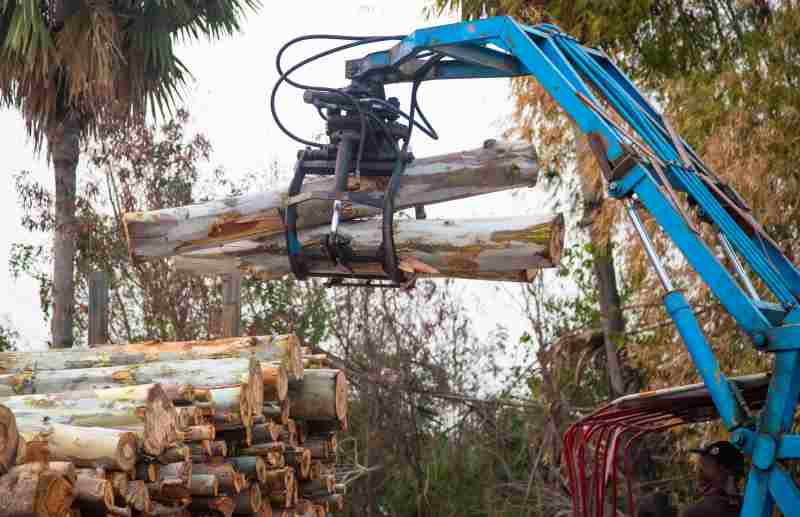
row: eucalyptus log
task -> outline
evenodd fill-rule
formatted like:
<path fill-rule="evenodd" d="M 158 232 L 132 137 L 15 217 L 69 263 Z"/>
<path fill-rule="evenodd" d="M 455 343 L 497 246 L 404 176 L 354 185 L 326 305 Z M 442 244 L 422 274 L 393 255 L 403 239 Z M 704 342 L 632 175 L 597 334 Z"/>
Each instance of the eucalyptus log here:
<path fill-rule="evenodd" d="M 333 370 L 317 369 L 307 371 L 302 384 L 291 399 L 290 414 L 292 419 L 319 420 L 336 420 L 341 422 L 347 419 L 347 380 L 342 370 Z"/>
<path fill-rule="evenodd" d="M 125 230 L 131 256 L 135 259 L 146 259 L 169 256 L 249 238 L 283 234 L 284 226 L 279 212 L 283 209 L 286 195 L 279 191 L 267 191 L 259 193 L 200 204 L 154 211 L 126 213 L 124 217 Z M 536 183 L 539 168 L 533 145 L 522 143 L 489 141 L 481 148 L 464 152 L 452 153 L 414 161 L 406 169 L 395 199 L 396 210 L 533 185 Z M 301 228 L 325 224 L 331 220 L 331 201 L 310 200 L 298 205 L 299 224 Z M 377 209 L 345 203 L 342 220 L 379 214 Z M 362 177 L 357 189 L 354 184 L 350 190 L 384 191 L 387 179 Z M 302 188 L 305 193 L 318 191 L 329 192 L 334 190 L 333 176 L 306 183 Z"/>
<path fill-rule="evenodd" d="M 253 418 L 256 410 L 251 403 L 250 396 L 251 391 L 247 384 L 241 384 L 237 386 L 222 388 L 215 388 L 211 390 L 214 403 L 214 413 L 213 418 L 215 423 L 240 423 L 245 427 L 252 427 Z"/>
<path fill-rule="evenodd" d="M 236 470 L 251 480 L 254 480 L 259 483 L 264 483 L 267 478 L 267 466 L 263 458 L 258 456 L 239 456 L 235 457 L 226 458 L 225 462 L 233 465 Z"/>
<path fill-rule="evenodd" d="M 219 483 L 217 478 L 215 475 L 205 474 L 198 474 L 192 476 L 189 487 L 190 492 L 192 496 L 216 497 L 219 492 Z"/>
<path fill-rule="evenodd" d="M 237 494 L 241 490 L 243 482 L 242 477 L 237 471 L 233 464 L 226 463 L 199 463 L 193 465 L 193 474 L 199 474 L 214 475 L 218 479 L 220 490 L 228 494 Z"/>
<path fill-rule="evenodd" d="M 12 467 L 0 478 L 0 517 L 60 517 L 67 512 L 74 499 L 73 486 L 67 479 L 36 464 L 29 464 Z"/>
<path fill-rule="evenodd" d="M 179 405 L 189 405 L 195 400 L 194 388 L 220 386 L 251 382 L 251 369 L 256 377 L 254 384 L 262 377 L 261 370 L 256 359 L 234 358 L 223 359 L 206 359 L 150 362 L 104 367 L 78 368 L 45 371 L 35 375 L 26 373 L 4 375 L 0 376 L 0 383 L 18 384 L 20 375 L 25 377 L 26 387 L 31 393 L 42 394 L 113 388 L 123 388 L 137 385 L 161 383 L 164 390 L 170 400 Z"/>
<path fill-rule="evenodd" d="M 290 417 L 291 399 L 287 397 L 284 401 L 278 404 L 269 402 L 264 405 L 262 409 L 262 413 L 266 419 L 267 418 L 274 422 L 284 425 L 287 423 Z"/>
<path fill-rule="evenodd" d="M 135 433 L 95 427 L 79 427 L 54 423 L 50 424 L 32 425 L 21 422 L 20 432 L 27 441 L 43 441 L 47 443 L 50 460 L 70 462 L 79 467 L 97 467 L 125 471 L 133 470 L 138 457 L 138 445 Z"/>
<path fill-rule="evenodd" d="M 15 417 L 11 410 L 4 405 L 0 405 L 0 474 L 4 474 L 15 465 L 18 453 L 18 448 L 20 440 Z"/>
<path fill-rule="evenodd" d="M 268 401 L 275 401 L 280 402 L 286 399 L 288 392 L 288 374 L 285 366 L 277 363 L 263 363 L 262 367 L 264 394 L 263 400 Z"/>
<path fill-rule="evenodd" d="M 97 347 L 90 349 L 56 349 L 43 352 L 0 352 L 0 374 L 24 374 L 17 377 L 16 382 L 4 381 L 23 393 L 29 378 L 34 378 L 52 370 L 81 369 L 131 365 L 152 362 L 179 361 L 204 359 L 247 358 L 252 356 L 261 361 L 274 361 L 289 365 L 297 362 L 302 369 L 302 359 L 297 336 L 290 334 L 275 336 L 250 336 L 201 341 L 166 342 L 152 341 L 139 343 Z"/>
<path fill-rule="evenodd" d="M 394 241 L 400 269 L 420 277 L 447 277 L 490 280 L 495 279 L 529 282 L 534 278 L 537 270 L 558 265 L 563 245 L 564 225 L 563 216 L 556 214 L 499 218 L 422 220 L 400 219 L 394 223 Z M 237 270 L 248 273 L 265 280 L 281 278 L 291 273 L 284 238 L 273 238 L 265 241 L 245 241 L 180 256 L 175 259 L 175 266 L 177 270 L 199 274 L 215 274 Z M 339 234 L 350 241 L 350 246 L 356 255 L 374 254 L 382 242 L 381 220 L 375 219 L 340 224 Z M 330 231 L 326 226 L 300 232 L 299 238 L 304 250 L 316 253 L 323 251 L 321 243 Z M 311 273 L 329 274 L 337 272 L 329 259 L 308 259 L 308 266 Z M 355 273 L 369 274 L 382 273 L 382 266 L 378 263 L 355 263 L 350 265 Z"/>
<path fill-rule="evenodd" d="M 283 453 L 286 448 L 286 444 L 283 442 L 277 441 L 279 442 L 271 442 L 256 444 L 250 447 L 241 449 L 239 453 L 245 455 L 262 456 L 269 454 L 267 453 L 276 452 Z"/>
<path fill-rule="evenodd" d="M 247 515 L 255 513 L 259 511 L 262 505 L 262 495 L 258 483 L 250 482 L 240 493 L 233 497 L 235 505 L 234 509 L 234 513 Z"/>
<path fill-rule="evenodd" d="M 48 422 L 81 427 L 106 427 L 113 428 L 143 425 L 143 450 L 151 456 L 157 456 L 163 452 L 165 448 L 175 442 L 178 436 L 177 423 L 177 414 L 172 403 L 167 397 L 159 384 L 146 385 L 98 390 L 89 390 L 43 395 L 28 395 L 4 398 L 3 403 L 15 413 L 17 420 L 26 427 L 37 427 L 46 418 Z"/>
<path fill-rule="evenodd" d="M 292 466 L 295 470 L 299 478 L 304 480 L 309 479 L 311 468 L 311 452 L 307 449 L 298 447 L 296 448 L 288 449 L 284 452 L 284 456 L 286 464 Z"/>

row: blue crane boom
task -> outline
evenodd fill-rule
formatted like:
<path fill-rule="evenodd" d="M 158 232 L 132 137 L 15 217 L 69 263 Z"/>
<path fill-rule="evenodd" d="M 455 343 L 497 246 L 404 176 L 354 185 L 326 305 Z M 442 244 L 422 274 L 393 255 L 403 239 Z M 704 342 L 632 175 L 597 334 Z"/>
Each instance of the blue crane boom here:
<path fill-rule="evenodd" d="M 392 48 L 346 62 L 346 75 L 352 85 L 342 90 L 311 88 L 304 99 L 324 112 L 333 144 L 309 151 L 300 161 L 290 194 L 297 195 L 308 167 L 329 160 L 329 170 L 311 172 L 337 175 L 337 191 L 321 198 L 384 206 L 384 243 L 373 257 L 353 257 L 337 233 L 337 210 L 326 245 L 327 255 L 342 267 L 341 279 L 348 278 L 348 261 L 371 260 L 382 263 L 386 278 L 399 286 L 407 280 L 397 269 L 391 234 L 393 184 L 399 182 L 405 164 L 413 158 L 405 154 L 412 127 L 422 127 L 414 118 L 417 112 L 430 130 L 413 97 L 410 113 L 402 113 L 394 100 L 384 100 L 383 85 L 401 82 L 414 82 L 414 92 L 421 81 L 447 79 L 534 76 L 588 138 L 608 185 L 608 195 L 622 201 L 664 289 L 664 305 L 677 328 L 726 428 L 730 431 L 733 443 L 752 459 L 741 515 L 747 517 L 770 517 L 775 504 L 784 515 L 795 515 L 800 507 L 800 489 L 779 461 L 800 458 L 800 436 L 790 433 L 800 388 L 800 273 L 754 219 L 744 200 L 730 187 L 722 183 L 617 66 L 601 51 L 585 47 L 554 25 L 525 26 L 506 16 L 421 29 L 403 37 L 375 39 L 369 41 L 398 40 Z M 728 381 L 683 294 L 675 288 L 638 216 L 640 208 L 648 211 L 759 350 L 776 354 L 766 400 L 758 416 L 754 417 L 734 385 Z M 391 178 L 385 195 L 368 199 L 346 191 L 347 175 L 380 174 Z M 294 272 L 300 278 L 307 276 L 295 228 L 297 199 L 290 199 L 286 212 L 288 246 Z M 713 227 L 736 270 L 731 273 L 718 259 L 698 231 L 698 221 Z M 747 270 L 756 275 L 775 302 L 762 301 L 751 284 Z M 370 153 L 364 130 L 369 124 L 385 140 Z M 372 157 L 362 162 L 352 156 L 358 148 Z M 407 127 L 395 122 L 401 113 L 408 121 Z M 686 209 L 683 197 L 696 211 Z M 407 141 L 401 150 L 397 144 L 400 139 Z"/>

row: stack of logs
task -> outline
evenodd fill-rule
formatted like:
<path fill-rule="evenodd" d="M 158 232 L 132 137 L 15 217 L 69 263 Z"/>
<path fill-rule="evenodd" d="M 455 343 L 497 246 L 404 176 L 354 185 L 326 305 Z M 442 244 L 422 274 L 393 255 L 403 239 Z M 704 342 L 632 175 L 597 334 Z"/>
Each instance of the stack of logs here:
<path fill-rule="evenodd" d="M 294 335 L 271 337 L 245 337 L 202 342 L 146 343 L 77 350 L 0 354 L 0 517 L 152 516 L 237 515 L 322 517 L 343 509 L 343 486 L 337 483 L 335 471 L 337 443 L 336 432 L 347 428 L 347 381 L 342 371 L 325 368 L 325 357 L 307 355 Z"/>

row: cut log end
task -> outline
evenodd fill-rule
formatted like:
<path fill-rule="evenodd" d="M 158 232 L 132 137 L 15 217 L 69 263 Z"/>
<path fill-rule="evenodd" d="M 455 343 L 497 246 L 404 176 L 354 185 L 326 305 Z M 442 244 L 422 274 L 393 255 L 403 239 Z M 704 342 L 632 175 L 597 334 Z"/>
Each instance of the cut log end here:
<path fill-rule="evenodd" d="M 7 407 L 0 405 L 0 475 L 5 473 L 16 463 L 17 450 L 19 442 L 19 435 L 16 424 L 16 420 L 13 414 Z"/>
<path fill-rule="evenodd" d="M 61 516 L 67 511 L 73 500 L 73 486 L 67 479 L 54 473 L 40 475 L 40 480 L 36 495 L 37 499 L 41 498 L 37 504 L 37 516 Z"/>
<path fill-rule="evenodd" d="M 160 456 L 166 448 L 173 444 L 177 439 L 178 416 L 174 406 L 160 385 L 155 385 L 148 391 L 147 403 L 145 415 L 145 427 L 143 447 L 146 453 L 152 456 Z"/>
<path fill-rule="evenodd" d="M 336 376 L 335 393 L 336 414 L 339 421 L 342 422 L 346 421 L 347 415 L 347 398 L 348 384 L 344 372 L 339 371 Z"/>

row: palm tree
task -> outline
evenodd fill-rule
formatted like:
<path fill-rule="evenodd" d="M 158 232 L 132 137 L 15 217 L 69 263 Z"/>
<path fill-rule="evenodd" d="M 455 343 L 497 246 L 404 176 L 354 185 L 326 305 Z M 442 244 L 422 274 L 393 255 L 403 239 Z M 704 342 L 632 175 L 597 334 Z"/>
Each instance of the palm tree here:
<path fill-rule="evenodd" d="M 174 107 L 189 76 L 189 72 L 174 53 L 176 39 L 190 40 L 204 37 L 215 39 L 238 32 L 245 10 L 256 10 L 259 0 L 0 0 L 0 106 L 13 106 L 21 111 L 37 151 L 42 150 L 44 142 L 55 173 L 56 200 L 55 207 L 54 266 L 52 293 L 52 347 L 70 347 L 73 340 L 74 271 L 75 243 L 79 231 L 75 217 L 76 172 L 82 139 L 92 136 L 100 124 L 113 120 L 123 124 L 148 112 L 162 114 Z"/>

